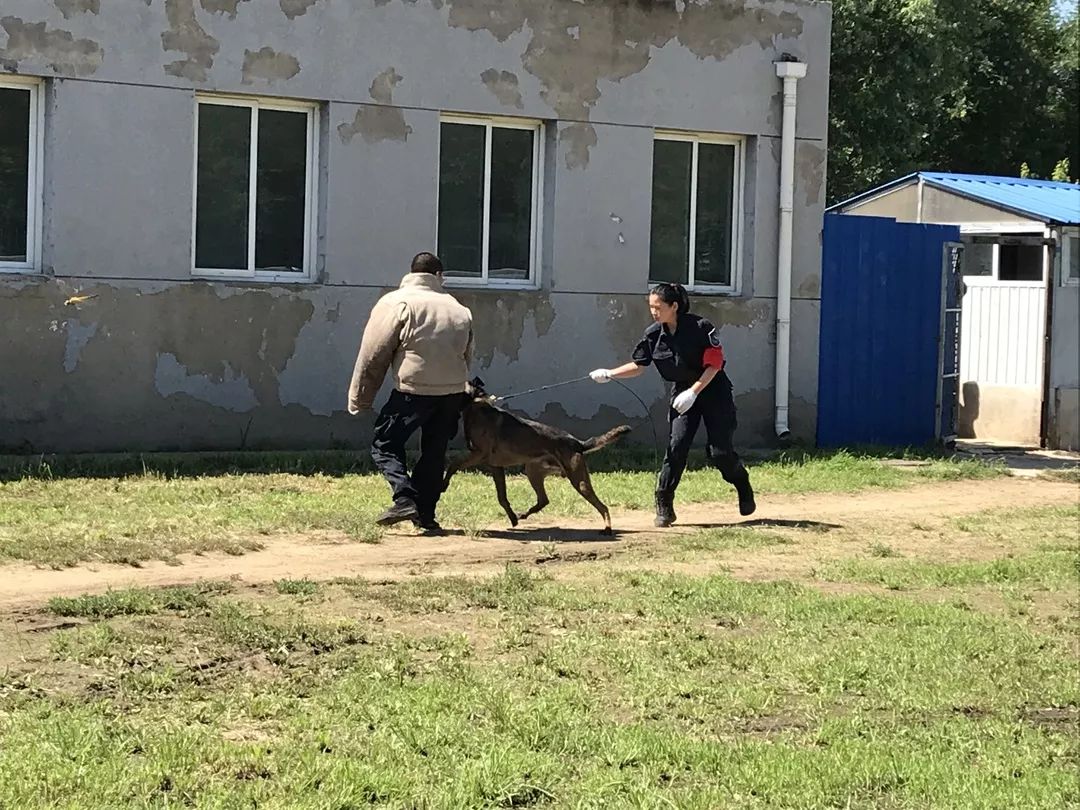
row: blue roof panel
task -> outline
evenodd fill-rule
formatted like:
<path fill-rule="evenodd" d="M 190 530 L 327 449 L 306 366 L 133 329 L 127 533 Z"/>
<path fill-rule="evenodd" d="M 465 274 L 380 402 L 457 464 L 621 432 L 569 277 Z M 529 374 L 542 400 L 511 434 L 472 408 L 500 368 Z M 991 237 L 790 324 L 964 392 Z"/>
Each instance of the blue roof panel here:
<path fill-rule="evenodd" d="M 976 175 L 923 172 L 921 176 L 927 184 L 955 192 L 964 196 L 1021 213 L 1050 222 L 1069 224 L 1080 223 L 1080 185 L 1055 181 Z"/>
<path fill-rule="evenodd" d="M 1080 185 L 1053 181 L 994 176 L 930 172 L 920 172 L 903 177 L 832 206 L 828 210 L 843 210 L 850 205 L 893 188 L 921 179 L 927 184 L 991 206 L 997 207 L 1049 223 L 1068 224 L 1080 224 Z"/>

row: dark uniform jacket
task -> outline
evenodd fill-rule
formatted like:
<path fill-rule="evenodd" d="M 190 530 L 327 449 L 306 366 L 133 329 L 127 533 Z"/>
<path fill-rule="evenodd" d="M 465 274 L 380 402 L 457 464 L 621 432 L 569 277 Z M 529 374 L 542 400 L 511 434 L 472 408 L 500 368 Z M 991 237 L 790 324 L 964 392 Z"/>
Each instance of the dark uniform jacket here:
<path fill-rule="evenodd" d="M 717 366 L 721 369 L 705 391 L 715 388 L 731 391 L 731 384 L 724 370 L 725 364 L 718 329 L 708 320 L 692 313 L 679 316 L 676 330 L 672 335 L 662 324 L 654 323 L 648 328 L 633 352 L 632 359 L 639 367 L 654 364 L 664 379 L 675 384 L 675 391 L 685 390 L 700 378 L 707 366 Z"/>

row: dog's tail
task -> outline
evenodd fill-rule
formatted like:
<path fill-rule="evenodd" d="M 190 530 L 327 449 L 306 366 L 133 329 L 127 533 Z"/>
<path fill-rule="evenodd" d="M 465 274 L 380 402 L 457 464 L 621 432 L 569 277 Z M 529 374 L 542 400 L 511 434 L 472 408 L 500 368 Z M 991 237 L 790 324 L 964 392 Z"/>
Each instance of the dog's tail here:
<path fill-rule="evenodd" d="M 631 431 L 630 425 L 622 425 L 611 430 L 600 436 L 591 438 L 582 442 L 582 452 L 586 453 L 591 453 L 599 450 L 616 441 Z"/>

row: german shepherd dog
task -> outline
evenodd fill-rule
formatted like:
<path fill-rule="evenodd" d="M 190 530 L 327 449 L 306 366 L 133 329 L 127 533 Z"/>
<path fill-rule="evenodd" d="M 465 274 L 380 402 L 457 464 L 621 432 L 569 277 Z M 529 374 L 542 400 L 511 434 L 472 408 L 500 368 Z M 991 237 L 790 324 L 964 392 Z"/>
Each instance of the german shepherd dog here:
<path fill-rule="evenodd" d="M 612 534 L 609 510 L 594 492 L 584 456 L 616 441 L 631 430 L 626 424 L 599 436 L 583 441 L 568 433 L 548 425 L 516 416 L 495 406 L 495 398 L 486 394 L 482 380 L 475 377 L 467 387 L 466 402 L 463 411 L 464 434 L 470 452 L 468 456 L 450 465 L 444 479 L 443 492 L 447 488 L 453 475 L 460 470 L 479 466 L 486 467 L 494 479 L 498 501 L 505 511 L 512 526 L 542 510 L 549 502 L 544 482 L 547 475 L 558 474 L 568 478 L 576 490 L 599 511 L 605 522 L 604 534 Z M 519 516 L 514 511 L 506 496 L 505 468 L 524 465 L 524 471 L 536 494 L 536 504 Z"/>

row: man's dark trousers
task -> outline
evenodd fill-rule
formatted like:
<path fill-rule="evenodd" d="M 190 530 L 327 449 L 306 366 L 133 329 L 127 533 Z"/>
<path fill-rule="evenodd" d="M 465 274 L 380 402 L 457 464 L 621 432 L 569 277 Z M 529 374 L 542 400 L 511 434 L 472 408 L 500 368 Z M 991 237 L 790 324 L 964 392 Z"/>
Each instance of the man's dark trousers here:
<path fill-rule="evenodd" d="M 414 503 L 421 519 L 434 519 L 436 506 L 441 495 L 448 445 L 456 435 L 466 394 L 430 396 L 403 393 L 395 388 L 376 421 L 372 446 L 372 457 L 377 468 L 391 486 L 395 504 Z M 421 455 L 410 476 L 407 471 L 405 445 L 418 428 L 421 432 Z"/>

